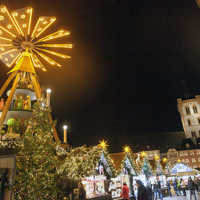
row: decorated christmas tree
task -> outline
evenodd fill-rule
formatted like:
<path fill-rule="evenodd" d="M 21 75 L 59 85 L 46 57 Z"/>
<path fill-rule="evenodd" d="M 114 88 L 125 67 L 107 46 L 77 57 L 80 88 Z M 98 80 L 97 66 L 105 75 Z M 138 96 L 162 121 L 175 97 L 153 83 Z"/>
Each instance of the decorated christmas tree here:
<path fill-rule="evenodd" d="M 81 178 L 93 175 L 97 172 L 95 172 L 96 167 L 97 167 L 102 155 L 105 157 L 106 161 L 107 162 L 103 163 L 105 170 L 105 175 L 112 176 L 112 177 L 116 176 L 116 171 L 113 166 L 112 161 L 107 151 L 102 149 L 98 146 L 93 146 L 89 147 L 85 146 L 81 146 L 73 149 L 69 152 L 68 152 L 66 157 L 63 163 L 59 169 L 60 170 L 58 170 L 60 174 L 65 174 L 66 177 L 70 177 L 76 180 L 80 181 L 82 179 Z"/>
<path fill-rule="evenodd" d="M 24 146 L 17 157 L 16 181 L 14 186 L 15 198 L 17 200 L 36 200 L 40 199 L 45 200 L 57 199 L 57 191 L 56 182 L 57 176 L 56 169 L 58 165 L 58 158 L 56 154 L 56 147 L 58 144 L 54 141 L 52 125 L 49 121 L 49 109 L 46 107 L 44 107 L 44 104 L 36 103 L 33 107 L 33 114 L 32 118 L 26 121 L 26 129 L 25 133 L 23 137 Z"/>
<path fill-rule="evenodd" d="M 152 169 L 150 164 L 148 160 L 148 159 L 145 158 L 144 161 L 142 169 L 143 173 L 146 177 L 148 179 L 152 174 Z"/>

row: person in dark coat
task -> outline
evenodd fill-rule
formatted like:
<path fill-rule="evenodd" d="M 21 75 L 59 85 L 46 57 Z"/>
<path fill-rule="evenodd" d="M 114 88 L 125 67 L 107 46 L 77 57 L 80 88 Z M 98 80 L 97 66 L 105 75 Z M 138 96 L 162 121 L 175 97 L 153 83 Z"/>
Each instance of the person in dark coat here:
<path fill-rule="evenodd" d="M 167 182 L 167 187 L 169 196 L 172 197 L 171 189 L 171 185 L 169 179 Z"/>
<path fill-rule="evenodd" d="M 82 183 L 79 183 L 79 200 L 86 200 L 86 192 L 84 187 Z"/>
<path fill-rule="evenodd" d="M 121 196 L 123 200 L 129 200 L 129 189 L 126 183 L 124 183 L 122 189 L 122 191 Z"/>
<path fill-rule="evenodd" d="M 148 183 L 146 187 L 147 197 L 148 195 L 148 200 L 153 200 L 153 194 L 152 187 L 151 183 Z"/>
<path fill-rule="evenodd" d="M 145 187 L 141 181 L 140 180 L 136 180 L 136 184 L 138 189 L 137 196 L 137 200 L 148 200 L 147 191 Z"/>
<path fill-rule="evenodd" d="M 197 196 L 196 198 L 196 194 L 195 191 L 196 187 L 194 182 L 190 176 L 188 179 L 188 183 L 187 187 L 190 192 L 190 198 L 191 200 L 193 196 L 195 200 L 199 199 L 198 198 Z"/>

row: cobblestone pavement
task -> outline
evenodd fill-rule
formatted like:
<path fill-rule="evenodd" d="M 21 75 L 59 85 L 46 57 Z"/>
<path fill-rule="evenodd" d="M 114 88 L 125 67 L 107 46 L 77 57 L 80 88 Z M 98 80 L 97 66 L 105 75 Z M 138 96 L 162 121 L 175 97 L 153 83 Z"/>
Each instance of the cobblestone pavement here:
<path fill-rule="evenodd" d="M 187 200 L 186 197 L 181 196 L 177 196 L 175 197 L 167 197 L 163 199 L 165 200 Z"/>
<path fill-rule="evenodd" d="M 188 198 L 187 198 L 183 196 L 176 196 L 174 197 L 167 197 L 163 199 L 166 200 L 190 200 L 189 196 Z M 199 198 L 196 200 L 200 200 L 200 195 Z M 191 199 L 194 200 L 194 198 Z"/>

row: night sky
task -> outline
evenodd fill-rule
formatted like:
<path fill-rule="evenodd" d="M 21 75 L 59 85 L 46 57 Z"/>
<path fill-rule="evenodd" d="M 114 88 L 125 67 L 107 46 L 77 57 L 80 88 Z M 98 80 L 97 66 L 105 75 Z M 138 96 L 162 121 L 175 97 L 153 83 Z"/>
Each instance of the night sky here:
<path fill-rule="evenodd" d="M 69 139 L 72 145 L 77 146 L 83 144 L 93 145 L 103 138 L 107 139 L 115 151 L 119 151 L 124 144 L 134 144 L 134 137 L 142 134 L 144 137 L 156 132 L 183 131 L 177 108 L 176 98 L 200 94 L 200 12 L 194 0 L 173 0 L 169 1 L 151 0 L 61 0 L 54 1 L 38 0 L 4 0 L 3 2 L 11 9 L 16 9 L 31 5 L 34 9 L 34 16 L 57 16 L 56 26 L 50 32 L 60 27 L 68 28 L 72 34 L 66 40 L 74 44 L 73 50 L 66 52 L 72 56 L 71 60 L 63 63 L 63 68 L 59 69 L 48 66 L 48 72 L 39 72 L 40 82 L 44 89 L 48 87 L 53 89 L 51 102 L 54 118 L 58 120 L 58 129 L 62 135 L 62 126 L 64 122 L 70 123 Z M 6 77 L 7 68 L 1 63 L 1 79 L 0 84 L 2 84 Z"/>

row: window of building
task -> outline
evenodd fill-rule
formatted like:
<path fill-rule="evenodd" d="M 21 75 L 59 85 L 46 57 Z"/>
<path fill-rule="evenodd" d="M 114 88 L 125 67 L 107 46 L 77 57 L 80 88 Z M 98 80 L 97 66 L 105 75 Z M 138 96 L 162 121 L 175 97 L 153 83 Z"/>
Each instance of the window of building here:
<path fill-rule="evenodd" d="M 194 158 L 192 158 L 192 163 L 196 162 L 196 159 Z"/>
<path fill-rule="evenodd" d="M 186 114 L 189 115 L 191 114 L 190 109 L 187 105 L 185 108 L 186 110 Z"/>
<path fill-rule="evenodd" d="M 190 155 L 194 155 L 194 152 L 190 152 Z"/>
<path fill-rule="evenodd" d="M 194 105 L 193 107 L 193 111 L 194 113 L 198 113 L 197 107 Z"/>
<path fill-rule="evenodd" d="M 198 158 L 198 162 L 200 162 L 200 158 Z"/>
<path fill-rule="evenodd" d="M 184 156 L 188 156 L 188 153 L 186 152 L 185 151 Z"/>
<path fill-rule="evenodd" d="M 187 121 L 188 121 L 188 125 L 191 126 L 191 122 L 189 118 Z"/>
<path fill-rule="evenodd" d="M 189 159 L 185 159 L 185 162 L 188 163 L 189 163 Z"/>
<path fill-rule="evenodd" d="M 192 137 L 196 138 L 196 132 L 194 131 L 191 132 Z"/>

